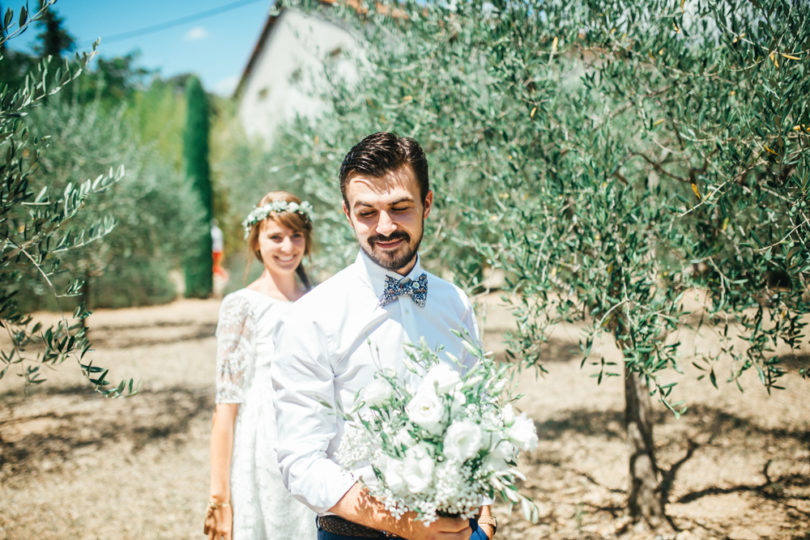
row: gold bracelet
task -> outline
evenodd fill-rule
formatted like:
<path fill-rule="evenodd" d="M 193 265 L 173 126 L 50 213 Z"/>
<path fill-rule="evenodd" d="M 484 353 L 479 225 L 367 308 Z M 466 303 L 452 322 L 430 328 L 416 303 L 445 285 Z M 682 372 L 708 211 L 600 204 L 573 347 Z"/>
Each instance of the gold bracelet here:
<path fill-rule="evenodd" d="M 487 525 L 493 527 L 493 536 L 497 531 L 497 520 L 492 516 L 479 516 L 477 519 L 477 523 L 480 525 Z"/>
<path fill-rule="evenodd" d="M 221 502 L 214 500 L 216 499 L 211 499 L 208 504 L 208 509 L 211 510 L 215 510 L 221 507 L 228 507 L 231 505 L 227 502 Z"/>

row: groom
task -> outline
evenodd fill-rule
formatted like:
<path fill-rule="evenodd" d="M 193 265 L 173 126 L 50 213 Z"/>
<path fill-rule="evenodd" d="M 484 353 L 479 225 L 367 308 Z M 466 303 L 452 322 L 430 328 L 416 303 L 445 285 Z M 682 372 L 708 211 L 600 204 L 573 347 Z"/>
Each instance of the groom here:
<path fill-rule="evenodd" d="M 344 212 L 362 248 L 354 263 L 320 285 L 294 304 L 279 331 L 272 372 L 277 421 L 278 458 L 282 476 L 293 495 L 318 512 L 318 540 L 345 540 L 357 538 L 405 538 L 411 540 L 462 540 L 491 538 L 497 525 L 487 506 L 483 506 L 478 521 L 443 517 L 426 526 L 412 512 L 395 519 L 380 501 L 370 496 L 359 480 L 375 478 L 371 469 L 345 470 L 334 458 L 342 436 L 344 422 L 334 411 L 352 409 L 357 393 L 372 381 L 375 372 L 381 368 L 392 369 L 404 377 L 405 344 L 425 340 L 432 350 L 442 346 L 442 354 L 451 354 L 467 365 L 474 361 L 454 331 L 478 336 L 473 310 L 465 294 L 454 285 L 424 271 L 418 253 L 425 218 L 429 216 L 433 200 L 425 155 L 416 141 L 389 133 L 375 133 L 363 139 L 346 154 L 339 173 Z"/>

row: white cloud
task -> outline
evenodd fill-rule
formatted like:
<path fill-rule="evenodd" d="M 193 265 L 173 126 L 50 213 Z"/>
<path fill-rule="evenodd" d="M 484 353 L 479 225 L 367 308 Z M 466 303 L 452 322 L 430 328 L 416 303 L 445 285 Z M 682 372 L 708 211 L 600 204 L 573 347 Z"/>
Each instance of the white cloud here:
<path fill-rule="evenodd" d="M 207 38 L 209 34 L 205 28 L 201 27 L 194 27 L 187 32 L 184 36 L 186 40 L 191 41 L 201 40 Z"/>
<path fill-rule="evenodd" d="M 230 97 L 233 93 L 237 86 L 239 81 L 239 76 L 233 75 L 220 80 L 215 83 L 213 91 L 216 94 L 225 97 Z"/>

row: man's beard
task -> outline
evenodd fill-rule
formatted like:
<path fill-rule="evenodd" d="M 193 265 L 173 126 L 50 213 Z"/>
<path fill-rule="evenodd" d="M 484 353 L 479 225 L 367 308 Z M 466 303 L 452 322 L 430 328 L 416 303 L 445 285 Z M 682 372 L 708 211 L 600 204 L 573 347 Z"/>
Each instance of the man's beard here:
<path fill-rule="evenodd" d="M 410 235 L 403 231 L 397 231 L 388 236 L 376 235 L 368 238 L 366 244 L 361 244 L 363 251 L 374 261 L 380 266 L 387 270 L 396 271 L 408 265 L 415 256 L 421 242 L 422 236 L 421 230 L 415 245 L 411 246 L 411 239 Z M 393 252 L 378 250 L 374 249 L 375 243 L 380 241 L 384 242 L 393 240 L 396 239 L 404 239 L 404 251 L 402 246 Z"/>

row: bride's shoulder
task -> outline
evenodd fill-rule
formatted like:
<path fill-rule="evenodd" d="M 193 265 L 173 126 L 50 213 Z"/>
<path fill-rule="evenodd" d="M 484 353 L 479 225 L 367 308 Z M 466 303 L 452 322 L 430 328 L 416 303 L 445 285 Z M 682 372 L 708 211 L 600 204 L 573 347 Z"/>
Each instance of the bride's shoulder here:
<path fill-rule="evenodd" d="M 243 288 L 228 294 L 223 297 L 220 308 L 220 313 L 224 313 L 245 312 L 249 311 L 252 305 L 256 300 L 256 293 L 247 288 Z"/>

